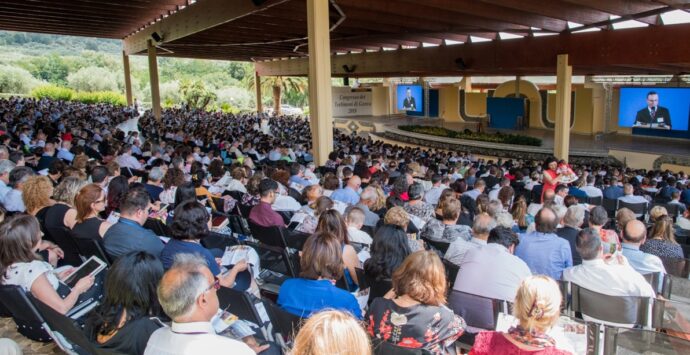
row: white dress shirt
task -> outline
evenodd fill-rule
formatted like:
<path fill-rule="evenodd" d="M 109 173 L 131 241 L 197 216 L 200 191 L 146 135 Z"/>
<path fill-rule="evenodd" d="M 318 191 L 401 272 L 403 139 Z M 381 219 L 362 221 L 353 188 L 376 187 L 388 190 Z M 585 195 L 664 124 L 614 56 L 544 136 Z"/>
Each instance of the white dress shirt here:
<path fill-rule="evenodd" d="M 352 242 L 369 245 L 373 242 L 371 236 L 367 233 L 354 227 L 347 227 L 348 237 L 349 237 L 349 241 Z"/>
<path fill-rule="evenodd" d="M 625 195 L 623 196 L 618 198 L 618 200 L 629 204 L 647 204 L 648 202 L 644 197 L 635 195 Z"/>
<path fill-rule="evenodd" d="M 604 195 L 603 194 L 602 190 L 592 185 L 588 185 L 580 188 L 580 189 L 586 193 L 588 197 L 601 197 Z"/>
<path fill-rule="evenodd" d="M 510 253 L 502 244 L 490 243 L 483 246 L 469 250 L 461 264 L 454 286 L 455 290 L 485 297 L 513 301 L 520 284 L 524 278 L 531 275 L 530 269 L 525 262 Z"/>
<path fill-rule="evenodd" d="M 245 344 L 236 340 L 216 334 L 214 329 L 210 322 L 203 322 L 181 323 L 172 322 L 171 327 L 164 327 L 157 330 L 151 335 L 144 353 L 146 355 L 194 355 L 198 354 L 209 355 L 219 354 L 253 355 L 256 353 Z"/>
<path fill-rule="evenodd" d="M 452 242 L 449 247 L 445 254 L 444 258 L 449 261 L 457 265 L 461 265 L 467 254 L 470 250 L 488 244 L 485 240 L 478 239 L 478 238 L 473 237 L 469 241 L 459 238 Z"/>
<path fill-rule="evenodd" d="M 142 167 L 143 168 L 141 164 L 136 158 L 129 154 L 125 153 L 118 157 L 117 161 L 121 168 L 128 168 L 138 170 L 142 170 Z"/>
<path fill-rule="evenodd" d="M 444 190 L 444 186 L 440 186 L 436 187 L 432 187 L 429 191 L 425 193 L 423 200 L 428 203 L 432 205 L 437 205 L 442 192 Z"/>

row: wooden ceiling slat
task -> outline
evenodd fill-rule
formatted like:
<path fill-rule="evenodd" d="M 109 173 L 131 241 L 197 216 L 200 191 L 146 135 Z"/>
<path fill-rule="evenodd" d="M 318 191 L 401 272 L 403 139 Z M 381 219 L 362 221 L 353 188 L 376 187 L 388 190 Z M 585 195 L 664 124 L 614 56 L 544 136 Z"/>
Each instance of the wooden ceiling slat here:
<path fill-rule="evenodd" d="M 583 6 L 554 0 L 542 1 L 544 0 L 477 0 L 483 2 L 501 6 L 515 10 L 524 11 L 566 21 L 574 22 L 584 24 L 603 21 L 609 18 L 611 14 Z"/>

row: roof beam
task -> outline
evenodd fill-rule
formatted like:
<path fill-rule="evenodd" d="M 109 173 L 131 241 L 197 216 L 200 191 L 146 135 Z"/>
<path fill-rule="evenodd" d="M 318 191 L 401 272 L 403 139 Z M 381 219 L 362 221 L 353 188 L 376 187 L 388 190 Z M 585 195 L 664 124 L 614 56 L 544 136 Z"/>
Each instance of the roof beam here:
<path fill-rule="evenodd" d="M 666 5 L 647 1 L 637 0 L 608 0 L 604 1 L 598 0 L 564 0 L 570 3 L 574 3 L 622 17 L 628 15 L 634 15 L 664 7 Z M 652 25 L 656 25 L 656 16 L 636 18 L 636 20 Z"/>
<path fill-rule="evenodd" d="M 566 21 L 570 21 L 585 24 L 603 21 L 609 18 L 610 14 L 590 8 L 575 4 L 565 3 L 560 1 L 550 0 L 548 1 L 538 0 L 480 0 L 479 1 L 509 8 L 516 10 L 524 11 Z"/>
<path fill-rule="evenodd" d="M 546 71 L 555 73 L 557 54 L 568 53 L 575 73 L 597 74 L 595 68 L 607 72 L 612 68 L 619 68 L 644 73 L 649 66 L 651 72 L 659 69 L 658 63 L 677 64 L 681 67 L 688 63 L 687 54 L 690 50 L 690 42 L 684 41 L 679 42 L 676 38 L 688 38 L 690 34 L 690 23 L 678 25 L 628 29 L 624 31 L 609 31 L 572 34 L 568 33 L 544 37 L 530 37 L 512 40 L 411 49 L 401 52 L 393 51 L 332 56 L 332 71 L 335 76 L 349 75 L 353 77 L 406 75 L 413 72 L 419 75 L 486 75 L 500 73 L 527 75 Z M 298 76 L 307 74 L 308 66 L 306 59 L 297 59 L 255 63 L 260 76 L 281 75 Z M 342 65 L 357 66 L 356 73 L 344 73 Z M 462 71 L 455 63 L 461 57 L 468 67 Z M 649 43 L 649 46 L 640 47 L 630 46 L 630 43 Z M 667 72 L 675 73 L 671 66 Z"/>
<path fill-rule="evenodd" d="M 146 48 L 147 40 L 151 39 L 151 33 L 156 32 L 162 36 L 165 42 L 170 42 L 249 15 L 260 12 L 283 3 L 289 0 L 269 0 L 261 6 L 255 6 L 252 1 L 239 1 L 231 6 L 224 0 L 208 0 L 195 3 L 127 37 L 123 41 L 124 50 L 126 54 L 133 54 L 143 52 Z"/>

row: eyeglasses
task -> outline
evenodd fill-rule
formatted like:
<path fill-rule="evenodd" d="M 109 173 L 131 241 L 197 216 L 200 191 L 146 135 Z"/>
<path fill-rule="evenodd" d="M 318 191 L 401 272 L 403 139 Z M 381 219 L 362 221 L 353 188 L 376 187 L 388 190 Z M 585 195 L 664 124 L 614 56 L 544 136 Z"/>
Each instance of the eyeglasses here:
<path fill-rule="evenodd" d="M 213 282 L 208 288 L 204 290 L 204 293 L 209 291 L 212 289 L 219 290 L 221 286 L 220 283 L 220 279 L 219 281 L 218 277 L 214 277 L 214 281 Z"/>

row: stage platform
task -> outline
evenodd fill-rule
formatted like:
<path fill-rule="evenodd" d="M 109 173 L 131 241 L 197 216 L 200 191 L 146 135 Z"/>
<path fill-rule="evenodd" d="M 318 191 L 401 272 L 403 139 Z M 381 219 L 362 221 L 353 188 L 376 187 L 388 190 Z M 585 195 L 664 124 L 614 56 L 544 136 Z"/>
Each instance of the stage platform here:
<path fill-rule="evenodd" d="M 584 152 L 597 155 L 608 154 L 612 150 L 618 150 L 661 155 L 676 155 L 690 158 L 690 143 L 686 140 L 640 136 L 636 136 L 614 133 L 591 135 L 571 134 L 570 143 L 570 150 L 578 152 Z M 476 123 L 448 122 L 441 119 L 415 118 L 404 115 L 394 115 L 390 116 L 371 116 L 340 118 L 335 118 L 337 127 L 355 126 L 367 128 L 364 133 L 374 132 L 383 133 L 390 128 L 394 128 L 401 125 L 426 125 L 442 127 L 453 130 L 461 131 L 465 129 L 476 130 Z M 554 130 L 530 128 L 521 131 L 501 130 L 501 133 L 511 133 L 540 138 L 542 142 L 541 151 L 553 151 L 554 145 Z M 495 132 L 496 130 L 483 128 L 487 133 Z"/>

